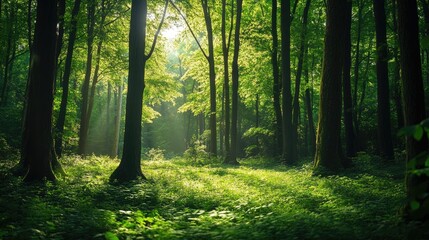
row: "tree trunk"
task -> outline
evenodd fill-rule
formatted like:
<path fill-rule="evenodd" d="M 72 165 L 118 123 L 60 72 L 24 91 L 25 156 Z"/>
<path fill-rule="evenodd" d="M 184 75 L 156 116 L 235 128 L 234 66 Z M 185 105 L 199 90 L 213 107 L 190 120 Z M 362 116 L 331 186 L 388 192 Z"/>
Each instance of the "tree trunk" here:
<path fill-rule="evenodd" d="M 91 0 L 88 2 L 87 13 L 88 20 L 87 23 L 87 52 L 86 69 L 84 81 L 82 87 L 82 95 L 80 123 L 79 136 L 78 150 L 78 154 L 82 155 L 86 154 L 86 149 L 88 134 L 89 125 L 88 118 L 88 111 L 89 91 L 89 87 L 90 83 L 92 66 L 93 52 L 94 31 L 95 25 L 95 11 L 96 1 Z"/>
<path fill-rule="evenodd" d="M 6 105 L 7 99 L 7 94 L 8 96 L 7 90 L 9 85 L 11 70 L 11 64 L 13 60 L 13 56 L 12 56 L 14 53 L 13 49 L 15 44 L 14 37 L 14 29 L 16 14 L 16 7 L 12 5 L 12 8 L 8 17 L 8 21 L 9 21 L 7 28 L 8 29 L 5 59 L 4 67 L 3 80 L 3 84 L 0 97 L 0 105 Z"/>
<path fill-rule="evenodd" d="M 209 65 L 210 92 L 210 112 L 209 116 L 210 128 L 210 134 L 209 151 L 211 156 L 216 157 L 217 153 L 217 145 L 216 126 L 217 122 L 216 121 L 216 114 L 217 110 L 216 107 L 216 76 L 215 69 L 214 50 L 213 33 L 212 22 L 211 18 L 210 9 L 208 5 L 208 0 L 201 0 L 207 32 L 208 50 L 208 54 L 207 58 Z"/>
<path fill-rule="evenodd" d="M 395 43 L 393 52 L 394 56 L 394 91 L 393 97 L 395 105 L 395 107 L 397 118 L 397 129 L 404 127 L 404 121 L 402 101 L 401 85 L 400 81 L 401 81 L 399 53 L 399 43 L 398 34 L 397 17 L 396 13 L 397 13 L 396 1 L 392 1 L 392 15 L 393 29 L 395 41 Z"/>
<path fill-rule="evenodd" d="M 293 141 L 298 144 L 298 123 L 300 112 L 299 100 L 300 94 L 300 90 L 302 73 L 304 60 L 304 56 L 306 51 L 307 45 L 307 31 L 308 15 L 310 7 L 311 0 L 307 0 L 305 6 L 303 13 L 302 22 L 300 41 L 301 41 L 298 59 L 298 63 L 296 76 L 295 83 L 295 90 L 293 102 L 293 112 L 292 116 L 293 116 L 292 122 L 293 130 Z M 295 144 L 294 151 L 297 151 L 297 144 Z"/>
<path fill-rule="evenodd" d="M 117 98 L 115 102 L 115 109 L 114 126 L 113 143 L 110 154 L 110 157 L 114 158 L 118 156 L 118 151 L 120 132 L 120 126 L 122 110 L 122 97 L 123 87 L 121 82 L 120 84 L 118 84 L 117 94 Z"/>
<path fill-rule="evenodd" d="M 393 160 L 393 147 L 391 130 L 390 111 L 389 83 L 388 74 L 388 50 L 386 28 L 385 0 L 373 0 L 375 20 L 376 30 L 376 37 L 377 59 L 376 63 L 377 73 L 377 91 L 378 109 L 377 114 L 378 118 L 378 137 L 379 153 L 382 158 L 386 160 Z"/>
<path fill-rule="evenodd" d="M 281 9 L 281 30 L 282 36 L 281 45 L 282 49 L 281 53 L 282 57 L 281 72 L 282 70 L 282 107 L 283 113 L 282 124 L 283 146 L 283 152 L 282 157 L 284 162 L 288 163 L 292 163 L 296 161 L 296 151 L 295 153 L 296 143 L 293 139 L 292 114 L 292 107 L 291 84 L 290 57 L 290 25 L 291 21 L 290 0 L 282 0 Z"/>
<path fill-rule="evenodd" d="M 79 12 L 80 8 L 81 0 L 75 0 L 71 18 L 70 30 L 68 40 L 67 52 L 63 77 L 62 82 L 62 95 L 59 113 L 55 128 L 56 129 L 55 133 L 55 142 L 56 154 L 60 157 L 62 156 L 63 144 L 63 137 L 65 121 L 66 117 L 68 100 L 69 90 L 69 84 L 71 72 L 71 68 L 73 56 L 73 52 L 76 38 L 77 28 L 77 20 L 78 22 L 77 16 Z"/>
<path fill-rule="evenodd" d="M 405 120 L 405 125 L 412 125 L 420 123 L 425 117 L 425 103 L 421 64 L 417 5 L 416 0 L 397 0 L 398 14 L 398 21 L 399 43 L 401 54 L 402 84 L 404 108 Z M 429 177 L 423 174 L 419 176 L 415 175 L 409 175 L 407 179 L 407 189 L 408 199 L 418 202 L 421 208 L 415 210 L 408 206 L 405 212 L 406 218 L 413 220 L 429 220 L 429 214 L 427 205 L 429 188 Z M 407 162 L 409 162 L 415 157 L 428 149 L 428 142 L 425 136 L 422 141 L 415 141 L 412 137 L 408 137 L 406 146 L 407 154 Z M 423 163 L 416 166 L 417 169 L 425 167 Z"/>
<path fill-rule="evenodd" d="M 228 39 L 226 33 L 226 0 L 222 0 L 222 25 L 221 29 L 222 33 L 222 50 L 223 54 L 224 74 L 223 94 L 224 98 L 224 113 L 225 111 L 224 120 L 225 125 L 224 130 L 225 160 L 230 156 L 230 114 L 231 111 L 230 106 L 229 73 L 229 52 L 232 32 L 233 26 L 233 9 L 231 12 L 231 16 L 230 29 Z M 232 7 L 233 5 L 232 1 L 231 3 Z"/>
<path fill-rule="evenodd" d="M 28 163 L 28 172 L 23 181 L 39 181 L 45 179 L 55 181 L 55 176 L 51 168 L 52 154 L 52 121 L 53 99 L 53 86 L 55 78 L 56 46 L 57 5 L 55 0 L 37 0 L 37 15 L 33 53 L 37 58 L 32 59 L 30 74 L 30 82 L 27 115 L 25 126 L 26 131 L 28 132 L 27 137 L 23 139 L 26 152 L 22 153 Z"/>
<path fill-rule="evenodd" d="M 145 84 L 145 66 L 147 61 L 153 53 L 155 48 L 158 36 L 165 18 L 168 5 L 168 0 L 166 0 L 163 16 L 154 38 L 153 44 L 149 53 L 145 56 L 147 16 L 148 12 L 147 0 L 132 0 L 129 40 L 129 61 L 128 84 L 128 90 L 126 106 L 125 132 L 124 137 L 123 155 L 120 164 L 110 177 L 111 181 L 125 182 L 140 179 L 146 179 L 141 170 L 141 142 L 143 95 Z"/>
<path fill-rule="evenodd" d="M 281 154 L 283 145 L 282 128 L 282 115 L 280 101 L 281 88 L 280 79 L 278 59 L 278 38 L 277 15 L 277 0 L 272 0 L 272 4 L 271 27 L 271 31 L 273 44 L 273 48 L 271 58 L 273 70 L 273 102 L 276 122 L 275 123 L 275 136 L 277 143 L 275 150 L 275 154 L 276 156 Z"/>
<path fill-rule="evenodd" d="M 345 10 L 347 7 L 347 1 L 327 0 L 327 17 L 325 38 L 324 55 L 320 95 L 319 118 L 317 134 L 317 142 L 315 160 L 315 167 L 317 171 L 322 167 L 330 171 L 337 171 L 342 167 L 342 162 L 338 152 L 340 139 L 341 109 L 335 106 L 341 105 L 341 78 L 343 66 L 346 29 L 345 24 L 347 15 Z"/>
<path fill-rule="evenodd" d="M 344 116 L 345 138 L 346 146 L 346 157 L 350 158 L 356 156 L 355 137 L 353 122 L 353 111 L 351 87 L 351 63 L 352 65 L 351 56 L 351 35 L 352 13 L 352 2 L 348 0 L 347 5 L 347 16 L 345 24 L 346 28 L 346 36 L 344 56 L 343 77 L 343 94 L 344 108 L 343 112 Z"/>
<path fill-rule="evenodd" d="M 237 0 L 236 2 L 237 6 L 236 13 L 237 14 L 235 28 L 234 48 L 234 52 L 232 66 L 232 113 L 231 136 L 231 151 L 230 158 L 227 163 L 235 165 L 239 164 L 237 160 L 238 144 L 238 131 L 237 127 L 238 121 L 238 107 L 239 101 L 238 97 L 239 79 L 239 67 L 238 62 L 240 47 L 240 31 L 242 15 L 242 8 L 243 0 Z"/>
<path fill-rule="evenodd" d="M 311 99 L 311 94 L 309 84 L 309 77 L 308 64 L 306 64 L 305 67 L 305 75 L 306 85 L 307 87 L 305 91 L 305 103 L 306 107 L 308 132 L 309 152 L 313 157 L 315 152 L 316 139 L 313 114 L 313 107 Z"/>
<path fill-rule="evenodd" d="M 358 0 L 358 19 L 356 47 L 355 52 L 354 73 L 354 88 L 353 99 L 352 97 L 353 105 L 351 106 L 354 106 L 353 112 L 355 132 L 355 139 L 358 139 L 359 135 L 358 113 L 358 85 L 360 77 L 360 65 L 361 53 L 360 49 L 361 43 L 363 15 L 364 0 Z M 358 147 L 356 145 L 356 151 Z"/>

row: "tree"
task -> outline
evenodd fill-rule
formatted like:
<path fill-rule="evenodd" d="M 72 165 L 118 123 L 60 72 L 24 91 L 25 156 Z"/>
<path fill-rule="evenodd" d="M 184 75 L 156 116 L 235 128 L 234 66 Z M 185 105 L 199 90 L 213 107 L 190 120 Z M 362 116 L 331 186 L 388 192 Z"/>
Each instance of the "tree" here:
<path fill-rule="evenodd" d="M 402 89 L 404 108 L 404 115 L 405 125 L 414 125 L 419 123 L 424 120 L 426 116 L 425 111 L 425 103 L 420 54 L 419 30 L 418 21 L 417 4 L 416 0 L 397 0 L 398 16 L 398 26 L 401 68 L 402 72 Z M 429 183 L 429 176 L 424 175 L 409 175 L 407 179 L 407 194 L 409 198 L 415 201 L 421 206 L 428 201 Z M 406 146 L 407 158 L 408 163 L 414 159 L 420 153 L 427 151 L 428 147 L 428 140 L 425 136 L 421 141 L 417 141 L 411 137 L 408 137 Z M 429 211 L 423 211 L 419 212 L 409 206 L 405 210 L 406 218 L 417 220 L 429 220 Z M 424 163 L 416 165 L 417 168 L 424 168 Z"/>
<path fill-rule="evenodd" d="M 377 58 L 376 62 L 377 74 L 377 91 L 378 109 L 377 113 L 378 125 L 378 142 L 380 155 L 386 160 L 390 160 L 393 159 L 393 146 L 391 134 L 390 107 L 389 89 L 388 68 L 388 51 L 386 31 L 386 25 L 385 0 L 373 0 L 374 11 L 376 30 L 376 40 Z"/>
<path fill-rule="evenodd" d="M 271 26 L 272 46 L 271 60 L 273 69 L 273 103 L 275 115 L 276 122 L 275 123 L 275 135 L 277 143 L 276 151 L 275 155 L 282 153 L 283 142 L 282 127 L 282 115 L 280 101 L 281 88 L 278 58 L 278 38 L 277 15 L 277 11 L 278 9 L 277 4 L 277 0 L 272 0 Z"/>
<path fill-rule="evenodd" d="M 282 60 L 281 64 L 282 82 L 282 111 L 283 116 L 282 121 L 283 149 L 282 147 L 283 155 L 283 161 L 290 163 L 294 162 L 296 159 L 296 143 L 293 139 L 292 112 L 291 80 L 290 61 L 290 36 L 290 27 L 291 21 L 290 0 L 282 0 L 281 7 L 281 54 Z"/>
<path fill-rule="evenodd" d="M 110 180 L 126 181 L 135 180 L 141 178 L 145 179 L 141 169 L 141 131 L 143 102 L 143 94 L 145 87 L 145 68 L 147 60 L 152 56 L 156 45 L 158 36 L 165 18 L 168 4 L 168 0 L 166 0 L 163 15 L 155 36 L 150 50 L 148 54 L 145 53 L 146 43 L 146 37 L 147 17 L 148 11 L 147 0 L 132 0 L 129 40 L 129 58 L 128 89 L 126 107 L 125 132 L 124 138 L 123 155 L 120 164 L 112 174 Z"/>
<path fill-rule="evenodd" d="M 231 155 L 228 161 L 229 164 L 238 164 L 237 157 L 237 148 L 238 142 L 237 144 L 238 138 L 237 134 L 238 114 L 238 98 L 239 76 L 239 67 L 238 62 L 240 47 L 240 32 L 242 13 L 242 8 L 243 0 L 236 0 L 237 5 L 236 14 L 237 14 L 235 28 L 234 48 L 234 52 L 232 66 L 232 113 L 231 136 Z"/>
<path fill-rule="evenodd" d="M 60 158 L 62 154 L 63 136 L 64 128 L 67 110 L 69 90 L 69 86 L 71 71 L 71 67 L 73 56 L 77 30 L 78 15 L 80 8 L 81 0 L 75 0 L 74 4 L 71 17 L 71 21 L 69 35 L 68 40 L 67 53 L 66 57 L 63 77 L 62 82 L 62 94 L 59 115 L 55 127 L 56 132 L 55 141 L 55 145 L 56 153 Z"/>
<path fill-rule="evenodd" d="M 347 2 L 338 0 L 327 0 L 327 14 L 324 51 L 324 55 L 320 93 L 319 118 L 317 133 L 317 140 L 315 160 L 314 159 L 316 171 L 323 167 L 330 171 L 336 171 L 340 169 L 342 165 L 342 161 L 338 153 L 340 138 L 341 108 L 333 107 L 341 104 L 341 78 L 343 66 L 346 30 L 345 25 L 347 14 L 344 10 L 347 6 Z"/>
<path fill-rule="evenodd" d="M 345 131 L 346 157 L 354 157 L 356 154 L 356 150 L 355 135 L 353 123 L 353 108 L 351 88 L 351 63 L 352 65 L 351 56 L 351 50 L 352 46 L 351 39 L 352 10 L 352 9 L 352 0 L 347 1 L 347 10 L 346 8 L 347 16 L 345 24 L 346 28 L 346 36 L 344 56 L 344 62 L 342 79 L 343 81 L 343 99 L 344 103 L 343 108 L 344 123 Z"/>
<path fill-rule="evenodd" d="M 37 181 L 45 179 L 55 181 L 55 176 L 52 170 L 51 163 L 53 157 L 52 146 L 53 141 L 52 134 L 53 87 L 55 78 L 56 50 L 57 3 L 55 0 L 37 0 L 37 14 L 34 43 L 33 44 L 33 56 L 31 65 L 27 115 L 24 128 L 27 133 L 22 141 L 26 152 L 22 153 L 24 161 L 28 162 L 28 172 L 23 180 L 27 181 Z"/>

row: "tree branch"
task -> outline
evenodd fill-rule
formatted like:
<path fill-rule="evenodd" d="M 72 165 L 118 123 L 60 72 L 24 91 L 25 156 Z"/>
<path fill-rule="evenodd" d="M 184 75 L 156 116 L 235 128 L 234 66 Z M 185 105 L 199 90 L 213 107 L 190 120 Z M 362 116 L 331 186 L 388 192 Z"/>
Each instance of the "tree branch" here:
<path fill-rule="evenodd" d="M 150 58 L 152 55 L 154 51 L 157 41 L 161 28 L 164 22 L 168 6 L 168 4 L 169 0 L 166 0 L 165 3 L 165 5 L 163 15 L 160 23 L 156 33 L 155 34 L 153 43 L 150 51 L 146 57 L 146 60 Z"/>
<path fill-rule="evenodd" d="M 172 6 L 174 7 L 185 22 L 188 28 L 196 42 L 200 49 L 203 54 L 208 61 L 208 56 L 202 47 L 199 41 L 193 31 L 188 22 L 186 18 L 180 10 L 173 2 L 172 0 L 169 0 Z"/>

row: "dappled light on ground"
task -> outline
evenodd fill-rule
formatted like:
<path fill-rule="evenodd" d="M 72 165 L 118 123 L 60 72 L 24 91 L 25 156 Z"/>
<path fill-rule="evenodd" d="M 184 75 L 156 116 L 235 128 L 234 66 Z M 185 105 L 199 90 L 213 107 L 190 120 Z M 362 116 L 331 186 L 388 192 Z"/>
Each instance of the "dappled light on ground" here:
<path fill-rule="evenodd" d="M 204 165 L 192 163 L 183 159 L 156 161 L 143 161 L 143 169 L 149 181 L 121 185 L 109 184 L 108 177 L 119 161 L 94 156 L 87 159 L 67 157 L 64 164 L 68 176 L 54 184 L 27 186 L 7 173 L 8 164 L 1 166 L 0 239 L 38 238 L 43 239 L 118 239 L 142 237 L 146 239 L 351 239 L 403 239 L 410 230 L 401 220 L 399 212 L 404 200 L 402 179 L 393 174 L 401 172 L 401 166 L 390 166 L 392 175 L 376 175 L 379 167 L 369 164 L 369 157 L 363 155 L 354 170 L 347 171 L 341 176 L 323 178 L 311 176 L 311 165 L 305 164 L 292 168 L 268 163 L 261 159 L 244 160 L 240 167 L 227 167 L 216 163 Z"/>

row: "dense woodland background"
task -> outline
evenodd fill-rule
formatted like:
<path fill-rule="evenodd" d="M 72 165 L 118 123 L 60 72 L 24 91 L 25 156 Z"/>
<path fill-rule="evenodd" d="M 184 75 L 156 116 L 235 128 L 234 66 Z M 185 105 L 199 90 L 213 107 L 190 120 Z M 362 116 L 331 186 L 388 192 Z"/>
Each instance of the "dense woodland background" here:
<path fill-rule="evenodd" d="M 245 178 L 243 182 L 254 184 L 262 179 L 273 179 L 271 190 L 287 188 L 277 176 L 269 175 L 270 170 L 281 175 L 285 165 L 297 171 L 283 177 L 301 179 L 303 189 L 315 180 L 308 176 L 328 176 L 328 186 L 332 176 L 340 176 L 339 182 L 346 184 L 342 174 L 358 180 L 349 186 L 369 184 L 370 188 L 383 190 L 391 179 L 393 186 L 381 196 L 374 194 L 369 201 L 392 198 L 395 205 L 380 211 L 382 216 L 396 215 L 405 220 L 391 219 L 384 226 L 394 226 L 394 222 L 411 231 L 418 222 L 427 222 L 429 214 L 429 182 L 427 149 L 429 102 L 429 2 L 425 0 L 331 0 L 323 1 L 301 0 L 228 1 L 191 0 L 175 1 L 54 0 L 44 1 L 0 0 L 0 158 L 2 162 L 2 178 L 11 183 L 4 190 L 20 185 L 10 173 L 24 177 L 24 181 L 66 179 L 78 179 L 86 171 L 80 164 L 85 164 L 93 177 L 98 170 L 104 174 L 93 183 L 120 182 L 148 178 L 144 169 L 149 168 L 150 178 L 172 191 L 181 188 L 164 182 L 162 169 L 187 169 L 186 174 L 198 175 L 199 171 L 234 181 L 233 175 L 240 179 L 243 168 L 256 179 Z M 165 219 L 173 218 L 174 208 L 156 204 L 155 195 L 143 193 L 140 197 L 149 199 L 151 214 L 121 213 L 135 219 L 145 216 L 163 224 Z M 81 230 L 108 239 L 127 236 L 127 232 L 104 231 L 110 228 L 95 226 L 92 230 Z M 334 237 L 328 234 L 307 235 L 297 232 L 290 236 L 309 238 Z M 282 237 L 283 231 L 278 232 L 249 238 Z M 175 232 L 165 236 L 147 235 L 151 238 L 185 237 Z M 205 212 L 218 203 L 203 199 Z M 259 167 L 269 172 L 262 177 L 252 170 Z M 158 201 L 164 204 L 168 191 L 161 191 Z M 172 224 L 159 226 L 161 230 L 182 228 Z M 380 227 L 377 237 L 389 233 L 389 228 Z M 404 230 L 394 234 L 398 237 L 411 236 Z M 0 234 L 10 238 L 12 231 L 3 229 Z M 218 236 L 247 237 L 226 232 Z M 159 160 L 163 163 L 141 162 L 141 159 Z M 262 214 L 277 216 L 275 210 Z M 84 237 L 79 235 L 58 235 L 64 237 Z M 101 165 L 97 171 L 89 165 Z M 234 207 L 236 203 L 228 203 L 224 207 Z M 220 169 L 206 168 L 212 164 Z M 114 209 L 119 207 L 106 201 Z M 377 179 L 365 179 L 370 175 Z"/>

